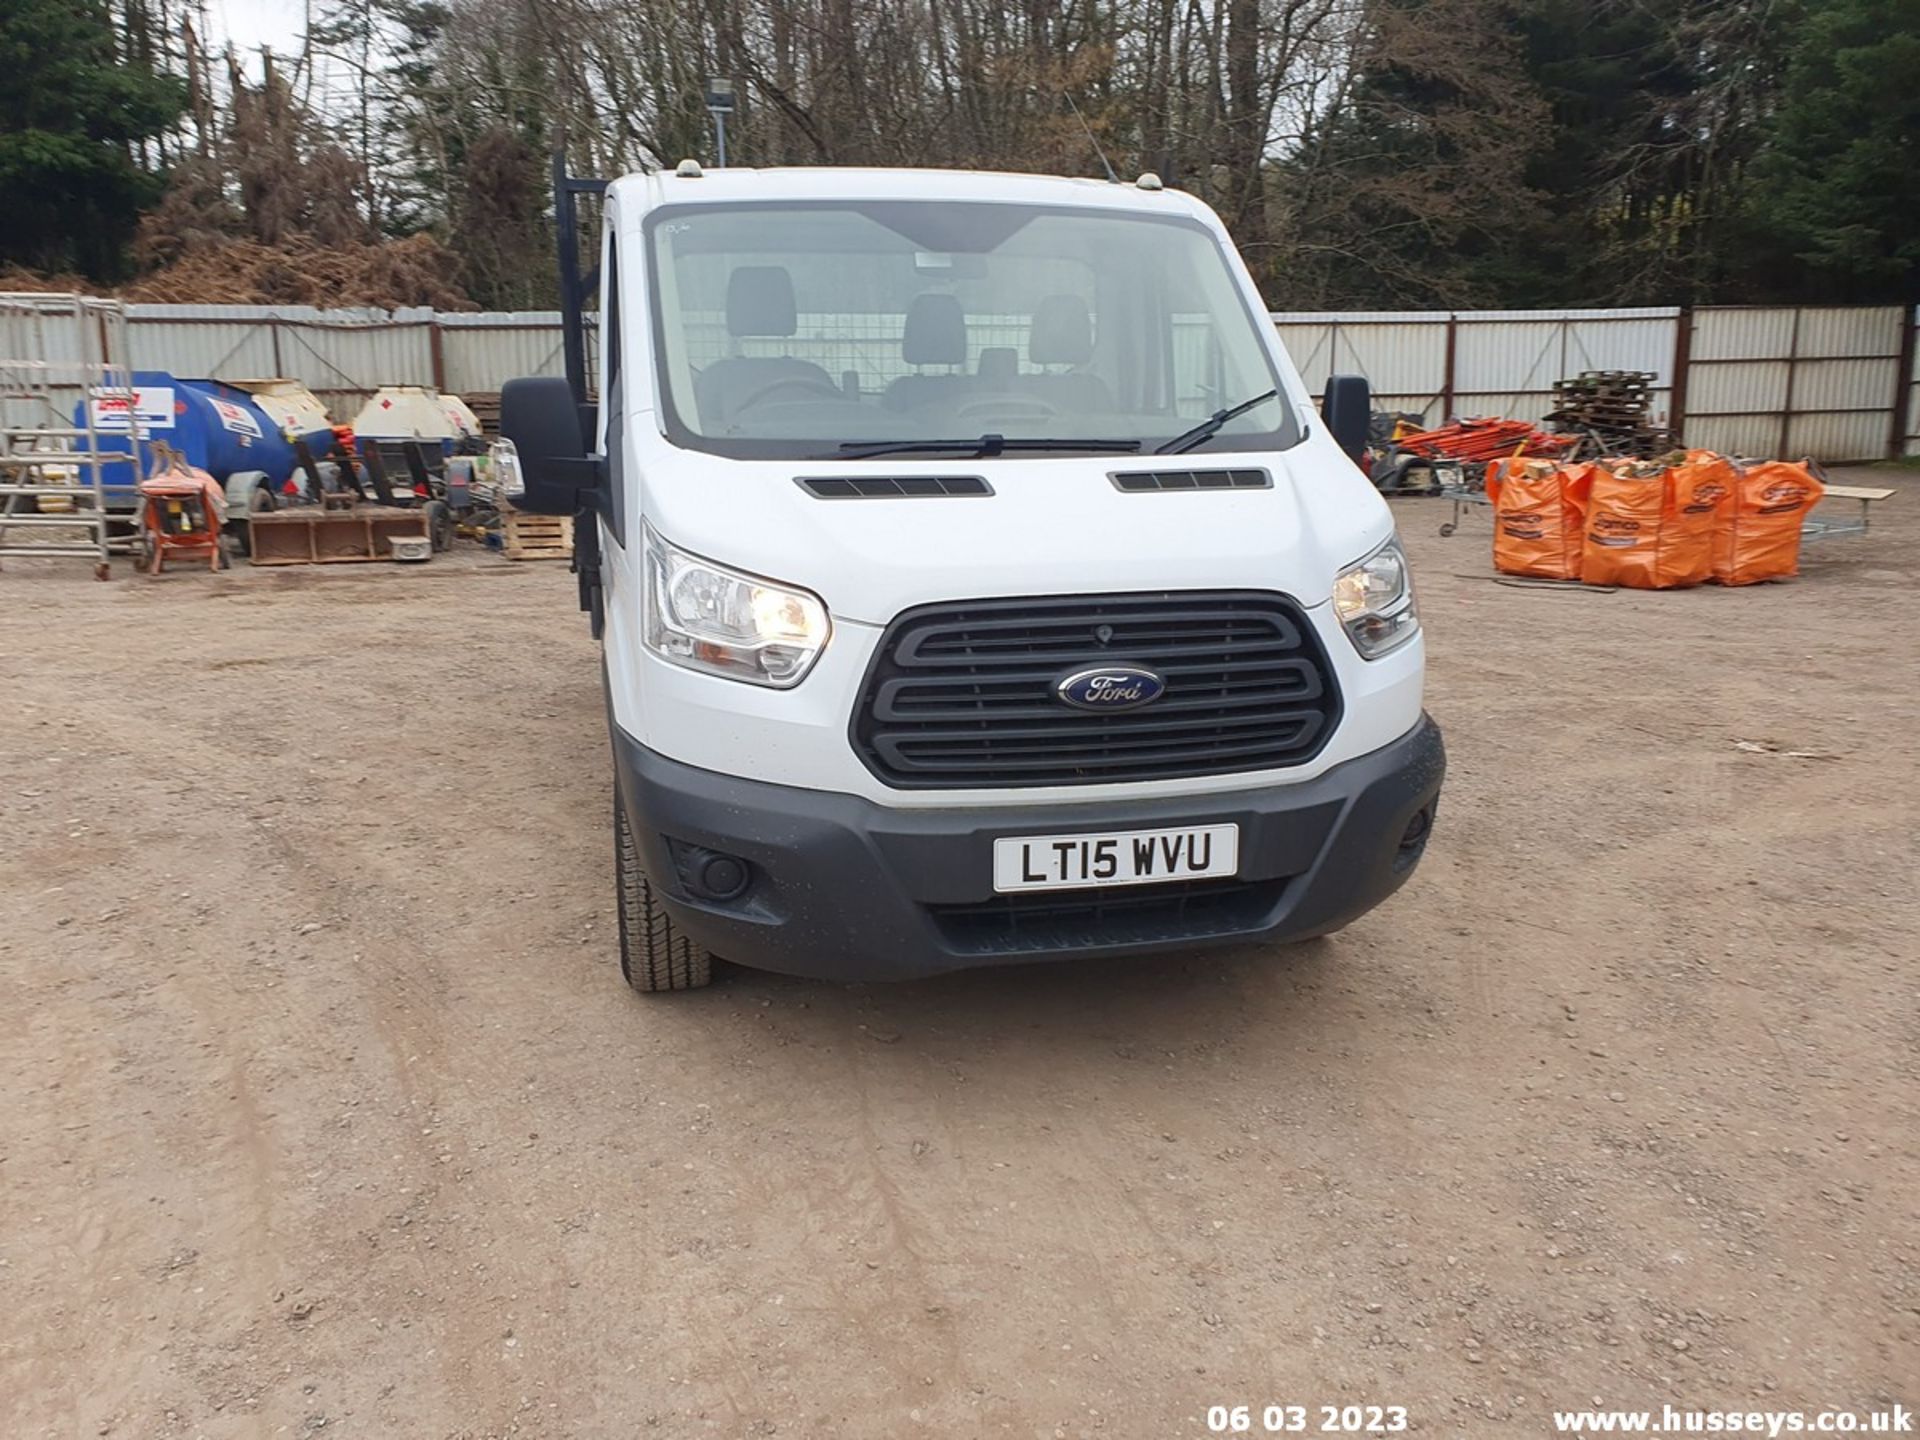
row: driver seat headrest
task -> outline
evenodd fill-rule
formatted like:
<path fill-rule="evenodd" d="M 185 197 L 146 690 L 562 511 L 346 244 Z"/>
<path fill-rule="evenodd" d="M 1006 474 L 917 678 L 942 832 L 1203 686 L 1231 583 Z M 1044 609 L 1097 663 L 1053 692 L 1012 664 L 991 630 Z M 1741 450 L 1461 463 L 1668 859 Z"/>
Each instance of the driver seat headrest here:
<path fill-rule="evenodd" d="M 797 306 L 790 272 L 783 266 L 739 266 L 729 274 L 726 301 L 726 323 L 731 337 L 789 337 L 797 332 Z"/>

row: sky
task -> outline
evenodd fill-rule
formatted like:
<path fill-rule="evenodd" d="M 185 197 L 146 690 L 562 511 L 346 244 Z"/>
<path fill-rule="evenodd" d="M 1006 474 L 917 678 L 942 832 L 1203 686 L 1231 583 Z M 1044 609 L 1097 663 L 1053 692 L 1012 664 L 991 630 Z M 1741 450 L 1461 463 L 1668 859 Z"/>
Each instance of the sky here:
<path fill-rule="evenodd" d="M 261 50 L 268 47 L 278 59 L 290 61 L 300 56 L 310 17 L 337 8 L 336 0 L 205 0 L 212 52 L 218 56 L 230 42 L 241 58 L 244 73 L 255 82 L 261 77 Z M 298 98 L 325 115 L 351 91 L 351 76 L 337 61 L 320 56 L 298 84 Z"/>
<path fill-rule="evenodd" d="M 308 0 L 207 0 L 214 46 L 219 47 L 229 40 L 243 56 L 256 61 L 248 66 L 249 73 L 257 74 L 257 52 L 263 45 L 271 48 L 276 55 L 293 56 L 299 52 L 306 23 Z"/>

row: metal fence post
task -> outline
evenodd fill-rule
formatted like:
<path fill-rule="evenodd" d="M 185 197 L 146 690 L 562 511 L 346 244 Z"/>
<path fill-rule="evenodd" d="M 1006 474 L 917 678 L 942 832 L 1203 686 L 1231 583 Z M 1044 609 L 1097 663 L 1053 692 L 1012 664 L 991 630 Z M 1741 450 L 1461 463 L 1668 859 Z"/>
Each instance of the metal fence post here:
<path fill-rule="evenodd" d="M 1785 460 L 1790 458 L 1788 452 L 1794 415 L 1794 402 L 1799 356 L 1799 340 L 1802 312 L 1801 307 L 1795 306 L 1793 312 L 1780 429 L 1780 438 L 1775 458 Z"/>
<path fill-rule="evenodd" d="M 1669 426 L 1677 444 L 1683 439 L 1694 321 L 1693 307 L 1690 303 L 1681 305 L 1676 321 L 1673 366 L 1670 388 L 1670 405 Z"/>
<path fill-rule="evenodd" d="M 1902 458 L 1907 443 L 1913 394 L 1913 377 L 1916 343 L 1916 312 L 1920 307 L 1910 300 L 1901 306 L 1900 335 L 1892 412 L 1890 419 L 1887 458 L 1892 461 Z"/>

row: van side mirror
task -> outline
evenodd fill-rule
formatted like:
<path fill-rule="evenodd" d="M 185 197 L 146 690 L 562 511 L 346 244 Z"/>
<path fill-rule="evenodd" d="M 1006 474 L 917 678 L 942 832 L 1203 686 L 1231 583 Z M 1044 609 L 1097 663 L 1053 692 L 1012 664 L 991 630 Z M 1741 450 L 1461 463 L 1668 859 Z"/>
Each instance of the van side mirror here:
<path fill-rule="evenodd" d="M 1327 379 L 1321 407 L 1323 418 L 1332 437 L 1342 450 L 1358 465 L 1362 463 L 1368 440 L 1371 417 L 1371 399 L 1369 383 L 1365 377 L 1352 375 L 1332 375 Z"/>
<path fill-rule="evenodd" d="M 502 388 L 500 429 L 503 439 L 511 443 L 516 457 L 522 494 L 512 497 L 517 508 L 534 513 L 571 515 L 603 504 L 606 471 L 603 459 L 589 455 L 580 412 L 567 379 L 557 377 L 527 377 L 507 381 Z"/>

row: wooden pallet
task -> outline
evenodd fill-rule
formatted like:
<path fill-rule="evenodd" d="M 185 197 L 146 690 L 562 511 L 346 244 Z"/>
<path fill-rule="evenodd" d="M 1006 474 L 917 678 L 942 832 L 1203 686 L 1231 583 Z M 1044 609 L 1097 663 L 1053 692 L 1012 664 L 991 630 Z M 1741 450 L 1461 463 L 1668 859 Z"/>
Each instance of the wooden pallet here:
<path fill-rule="evenodd" d="M 1585 372 L 1579 376 L 1555 381 L 1552 388 L 1557 402 L 1564 405 L 1601 402 L 1632 403 L 1650 399 L 1657 376 L 1650 372 L 1609 371 L 1605 372 Z"/>
<path fill-rule="evenodd" d="M 501 513 L 502 525 L 502 552 L 508 560 L 571 559 L 573 550 L 573 517 L 535 514 L 519 511 L 503 505 Z"/>
<path fill-rule="evenodd" d="M 489 436 L 497 436 L 499 432 L 500 394 L 496 392 L 471 392 L 461 397 L 480 422 L 484 433 Z"/>

